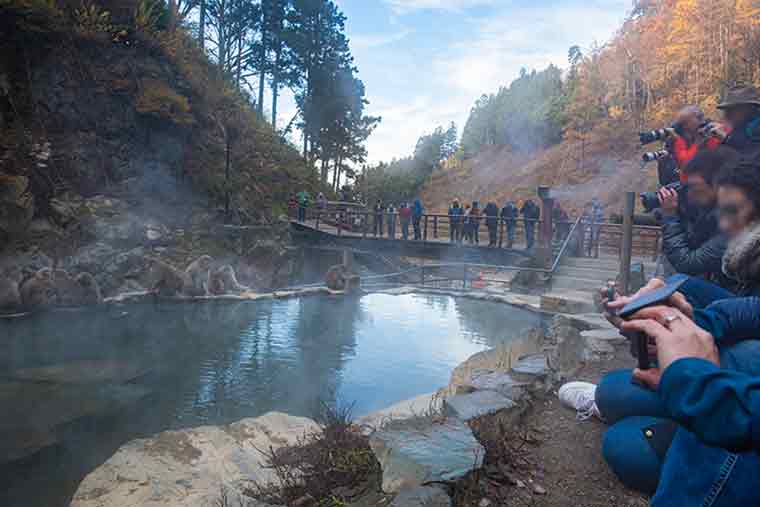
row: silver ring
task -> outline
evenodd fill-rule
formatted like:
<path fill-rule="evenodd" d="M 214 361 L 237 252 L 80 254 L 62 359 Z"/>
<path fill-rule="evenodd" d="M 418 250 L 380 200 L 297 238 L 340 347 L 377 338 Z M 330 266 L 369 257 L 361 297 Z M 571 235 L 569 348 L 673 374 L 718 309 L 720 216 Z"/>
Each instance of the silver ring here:
<path fill-rule="evenodd" d="M 674 322 L 681 319 L 681 315 L 669 315 L 665 317 L 665 326 L 667 327 Z"/>

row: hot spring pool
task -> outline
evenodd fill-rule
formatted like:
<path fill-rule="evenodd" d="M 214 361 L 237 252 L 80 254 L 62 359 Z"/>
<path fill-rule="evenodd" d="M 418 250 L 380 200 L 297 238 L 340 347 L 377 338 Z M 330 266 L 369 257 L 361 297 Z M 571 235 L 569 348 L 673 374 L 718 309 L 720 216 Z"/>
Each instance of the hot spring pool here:
<path fill-rule="evenodd" d="M 23 320 L 0 322 L 0 463 L 0 506 L 65 506 L 83 476 L 113 453 L 125 441 L 167 429 L 226 423 L 274 410 L 311 417 L 322 402 L 352 404 L 354 415 L 362 415 L 447 385 L 452 369 L 475 352 L 510 340 L 541 324 L 535 313 L 505 305 L 443 296 L 370 294 L 359 298 L 317 296 L 298 299 L 229 303 L 137 305 L 57 312 Z M 8 462 L 33 450 L 41 442 L 49 443 L 39 452 Z"/>

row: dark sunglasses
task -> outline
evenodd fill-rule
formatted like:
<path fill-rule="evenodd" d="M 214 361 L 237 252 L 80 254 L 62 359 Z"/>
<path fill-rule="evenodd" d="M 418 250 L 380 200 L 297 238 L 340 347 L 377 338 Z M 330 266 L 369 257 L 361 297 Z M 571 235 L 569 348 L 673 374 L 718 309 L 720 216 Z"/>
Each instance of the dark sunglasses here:
<path fill-rule="evenodd" d="M 731 218 L 735 218 L 739 213 L 739 206 L 732 204 L 727 205 L 719 206 L 718 210 L 721 217 Z"/>

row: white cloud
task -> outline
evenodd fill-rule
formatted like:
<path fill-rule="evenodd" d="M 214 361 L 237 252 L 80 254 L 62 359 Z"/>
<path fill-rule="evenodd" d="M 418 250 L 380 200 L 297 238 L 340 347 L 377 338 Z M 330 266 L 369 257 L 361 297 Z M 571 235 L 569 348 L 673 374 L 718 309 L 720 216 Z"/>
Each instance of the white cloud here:
<path fill-rule="evenodd" d="M 504 0 L 383 0 L 389 5 L 398 13 L 405 13 L 416 10 L 428 9 L 452 11 L 462 11 L 474 7 L 499 5 Z"/>
<path fill-rule="evenodd" d="M 350 44 L 353 51 L 358 51 L 375 48 L 383 46 L 397 42 L 407 37 L 412 32 L 409 30 L 404 30 L 395 33 L 381 34 L 362 34 L 351 37 Z"/>

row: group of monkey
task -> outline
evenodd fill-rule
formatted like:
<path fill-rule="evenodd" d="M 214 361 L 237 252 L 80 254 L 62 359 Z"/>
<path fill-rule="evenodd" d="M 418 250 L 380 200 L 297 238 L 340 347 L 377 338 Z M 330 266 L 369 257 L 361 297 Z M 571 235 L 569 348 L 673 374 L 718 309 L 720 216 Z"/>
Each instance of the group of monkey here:
<path fill-rule="evenodd" d="M 94 276 L 86 272 L 73 276 L 65 270 L 45 267 L 24 278 L 19 270 L 10 275 L 0 278 L 0 312 L 25 311 L 53 307 L 70 307 L 100 304 L 103 300 L 100 287 Z M 163 296 L 188 296 L 195 297 L 248 292 L 249 288 L 240 284 L 231 265 L 225 265 L 212 270 L 213 259 L 209 255 L 204 255 L 189 264 L 183 272 L 165 262 L 154 258 L 147 259 L 148 268 L 147 279 L 150 292 Z"/>

